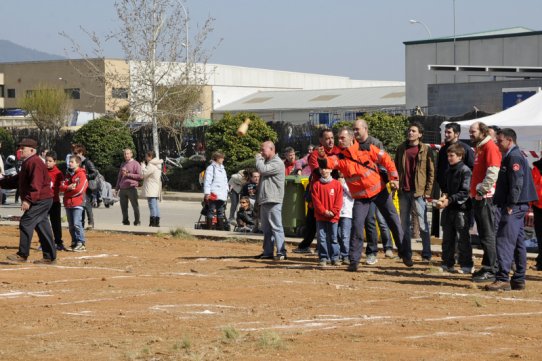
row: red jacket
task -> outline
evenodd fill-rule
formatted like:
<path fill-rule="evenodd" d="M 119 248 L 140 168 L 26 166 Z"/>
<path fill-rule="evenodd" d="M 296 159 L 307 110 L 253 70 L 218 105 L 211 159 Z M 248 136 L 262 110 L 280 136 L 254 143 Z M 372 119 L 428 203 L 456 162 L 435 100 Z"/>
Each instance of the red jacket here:
<path fill-rule="evenodd" d="M 56 165 L 52 167 L 54 168 L 48 169 L 48 173 L 51 180 L 51 189 L 52 189 L 54 193 L 53 202 L 60 202 L 59 191 L 60 186 L 64 179 L 64 177 L 62 173 L 58 168 Z"/>
<path fill-rule="evenodd" d="M 540 171 L 538 167 L 537 166 L 533 166 L 532 173 L 532 175 L 535 187 L 538 197 L 538 201 L 532 202 L 531 201 L 531 206 L 533 206 L 537 208 L 542 209 L 542 176 Z"/>
<path fill-rule="evenodd" d="M 329 183 L 323 183 L 320 179 L 313 184 L 312 193 L 312 200 L 314 208 L 314 214 L 317 221 L 325 221 L 333 223 L 338 223 L 343 201 L 342 197 L 343 195 L 343 191 L 341 183 L 333 178 Z M 330 217 L 325 215 L 326 210 L 333 212 L 334 216 Z"/>
<path fill-rule="evenodd" d="M 21 169 L 17 175 L 0 180 L 0 187 L 8 189 L 18 188 L 20 195 L 22 201 L 26 201 L 32 204 L 39 201 L 53 198 L 53 192 L 51 188 L 51 182 L 46 165 L 38 155 L 36 153 L 22 162 Z"/>
<path fill-rule="evenodd" d="M 60 186 L 60 191 L 64 193 L 64 206 L 67 208 L 72 208 L 80 206 L 84 203 L 85 199 L 85 193 L 88 186 L 88 183 L 85 170 L 78 167 L 73 175 L 67 173 L 64 180 Z M 75 189 L 69 189 L 70 184 L 76 184 Z"/>
<path fill-rule="evenodd" d="M 360 150 L 358 142 L 354 141 L 354 144 L 348 148 L 343 149 L 340 157 L 334 156 L 328 158 L 328 167 L 332 169 L 338 169 L 342 172 L 344 176 L 351 194 L 354 199 L 365 199 L 374 197 L 384 189 L 385 185 L 379 172 L 377 165 L 383 166 L 387 170 L 389 180 L 398 180 L 398 173 L 394 163 L 388 153 L 371 144 L 368 149 Z"/>
<path fill-rule="evenodd" d="M 320 173 L 318 172 L 314 172 L 314 170 L 319 169 L 318 160 L 318 150 L 316 149 L 309 155 L 308 160 L 309 166 L 311 170 L 312 176 L 316 178 L 315 180 L 319 179 L 320 177 Z M 333 146 L 333 148 L 329 149 L 328 150 L 325 146 L 324 149 L 326 156 L 330 156 L 337 155 L 341 153 L 341 149 L 337 146 Z"/>

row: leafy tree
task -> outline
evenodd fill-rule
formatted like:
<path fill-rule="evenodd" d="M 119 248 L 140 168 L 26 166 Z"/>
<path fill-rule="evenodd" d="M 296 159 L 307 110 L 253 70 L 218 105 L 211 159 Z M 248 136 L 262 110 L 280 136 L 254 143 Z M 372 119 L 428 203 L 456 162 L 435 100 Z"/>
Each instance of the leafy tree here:
<path fill-rule="evenodd" d="M 123 162 L 123 149 L 130 148 L 134 150 L 134 157 L 136 157 L 134 143 L 129 128 L 121 121 L 109 118 L 101 118 L 90 121 L 77 131 L 73 139 L 74 143 L 79 143 L 85 145 L 89 157 L 99 169 L 104 170 L 113 167 L 117 167 Z"/>
<path fill-rule="evenodd" d="M 240 113 L 233 115 L 227 112 L 220 121 L 216 122 L 209 127 L 206 133 L 206 137 L 207 159 L 210 159 L 213 152 L 220 150 L 225 153 L 225 165 L 229 174 L 236 169 L 238 163 L 254 158 L 255 153 L 259 151 L 262 142 L 270 140 L 274 142 L 278 139 L 275 131 L 266 124 L 264 120 L 252 113 Z M 246 118 L 252 119 L 246 136 L 238 136 L 237 130 Z"/>
<path fill-rule="evenodd" d="M 0 144 L 1 142 L 0 152 L 4 159 L 8 156 L 15 153 L 15 142 L 12 134 L 4 128 L 0 128 Z"/>
<path fill-rule="evenodd" d="M 27 111 L 40 132 L 40 143 L 46 148 L 51 148 L 58 137 L 60 130 L 67 122 L 68 117 L 71 111 L 71 102 L 68 95 L 62 88 L 52 87 L 43 84 L 39 84 L 37 89 L 27 92 L 26 96 L 19 101 L 19 107 Z M 52 130 L 52 134 L 48 133 Z"/>

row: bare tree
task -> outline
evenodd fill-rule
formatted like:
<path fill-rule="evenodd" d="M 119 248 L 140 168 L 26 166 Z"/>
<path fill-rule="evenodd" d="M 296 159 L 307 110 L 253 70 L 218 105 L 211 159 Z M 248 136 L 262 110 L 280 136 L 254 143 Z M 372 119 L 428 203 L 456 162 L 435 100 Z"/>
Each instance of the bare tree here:
<path fill-rule="evenodd" d="M 41 83 L 36 89 L 27 92 L 26 96 L 19 101 L 19 107 L 27 111 L 35 125 L 39 129 L 41 144 L 46 148 L 51 148 L 54 144 L 54 140 L 58 138 L 61 128 L 66 125 L 68 119 L 72 109 L 72 105 L 69 94 L 66 93 L 64 89 L 50 86 Z"/>
<path fill-rule="evenodd" d="M 117 40 L 122 48 L 129 67 L 129 82 L 131 90 L 129 96 L 131 121 L 151 123 L 152 127 L 153 145 L 155 152 L 159 155 L 159 142 L 158 131 L 159 127 L 165 128 L 176 137 L 178 145 L 182 136 L 182 123 L 193 113 L 194 109 L 201 106 L 200 97 L 208 76 L 207 61 L 214 47 L 207 51 L 204 45 L 209 35 L 213 30 L 214 18 L 208 17 L 190 41 L 189 33 L 189 14 L 181 0 L 119 0 L 114 4 L 121 24 L 119 31 L 109 35 L 106 40 Z M 94 74 L 101 74 L 106 90 L 114 87 L 107 83 L 126 84 L 127 80 L 114 73 L 114 70 L 106 71 L 95 69 Z M 103 52 L 100 39 L 93 33 L 86 31 L 94 45 L 95 59 Z M 67 35 L 63 34 L 72 41 L 72 49 L 81 55 L 81 47 Z M 87 72 L 95 66 L 93 62 L 89 62 Z"/>

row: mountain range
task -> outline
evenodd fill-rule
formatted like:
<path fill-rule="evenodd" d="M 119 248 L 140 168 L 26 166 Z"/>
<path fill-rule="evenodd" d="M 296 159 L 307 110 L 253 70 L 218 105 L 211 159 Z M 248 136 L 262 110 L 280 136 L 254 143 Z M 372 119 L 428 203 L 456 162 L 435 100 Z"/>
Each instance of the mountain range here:
<path fill-rule="evenodd" d="M 0 62 L 14 62 L 35 61 L 54 60 L 58 60 L 65 59 L 65 57 L 53 54 L 51 54 L 21 46 L 10 41 L 0 39 Z"/>

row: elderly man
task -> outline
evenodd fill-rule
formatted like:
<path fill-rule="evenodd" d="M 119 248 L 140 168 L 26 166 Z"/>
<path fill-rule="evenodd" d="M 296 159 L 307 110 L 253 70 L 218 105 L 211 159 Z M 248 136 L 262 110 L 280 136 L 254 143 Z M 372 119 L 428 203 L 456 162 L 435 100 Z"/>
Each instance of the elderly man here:
<path fill-rule="evenodd" d="M 287 255 L 285 247 L 285 239 L 282 223 L 282 206 L 284 195 L 285 171 L 284 163 L 276 153 L 274 142 L 267 141 L 262 144 L 260 153 L 256 155 L 256 167 L 260 174 L 260 179 L 257 191 L 257 203 L 260 208 L 259 212 L 260 216 L 261 228 L 264 234 L 263 253 L 256 257 L 260 259 L 273 259 L 273 242 L 276 246 L 277 252 L 275 260 L 283 260 L 287 259 Z"/>
<path fill-rule="evenodd" d="M 352 237 L 349 257 L 351 261 L 347 271 L 357 272 L 363 247 L 363 228 L 370 206 L 374 202 L 390 227 L 397 244 L 399 255 L 402 259 L 404 264 L 409 267 L 413 266 L 412 260 L 408 255 L 404 256 L 402 244 L 403 233 L 397 212 L 390 196 L 378 170 L 377 165 L 383 166 L 387 170 L 393 188 L 397 187 L 398 174 L 394 164 L 389 155 L 384 151 L 372 145 L 360 148 L 354 140 L 354 132 L 348 128 L 342 128 L 339 132 L 339 145 L 342 150 L 339 156 L 327 156 L 321 147 L 319 151 L 319 158 L 327 158 L 328 168 L 340 170 L 343 174 L 354 201 L 352 224 Z"/>
<path fill-rule="evenodd" d="M 51 182 L 46 165 L 39 156 L 36 151 L 38 145 L 36 140 L 28 138 L 24 138 L 18 145 L 21 155 L 22 164 L 20 172 L 13 176 L 0 180 L 0 187 L 9 189 L 18 188 L 21 199 L 21 210 L 24 212 L 20 220 L 19 226 L 20 232 L 19 249 L 16 254 L 7 256 L 8 261 L 14 263 L 22 263 L 26 262 L 29 254 L 32 237 L 35 229 L 38 235 L 43 254 L 43 259 L 34 261 L 34 263 L 45 264 L 54 264 L 56 259 L 56 249 L 53 237 L 52 229 L 49 221 L 48 214 L 50 208 L 53 202 L 53 191 L 51 188 Z"/>
<path fill-rule="evenodd" d="M 122 225 L 129 225 L 128 202 L 129 200 L 131 204 L 134 212 L 134 226 L 140 225 L 140 214 L 139 210 L 137 188 L 142 177 L 141 165 L 133 157 L 133 153 L 131 149 L 128 148 L 124 150 L 124 157 L 125 161 L 120 168 L 115 189 L 118 194 L 122 215 Z"/>

